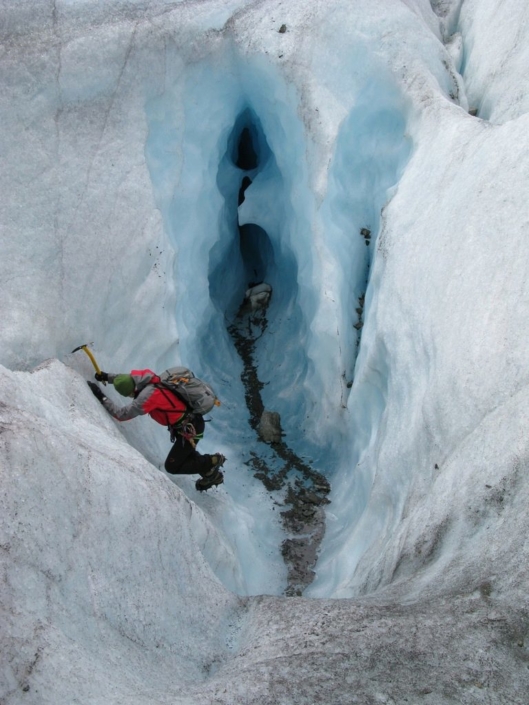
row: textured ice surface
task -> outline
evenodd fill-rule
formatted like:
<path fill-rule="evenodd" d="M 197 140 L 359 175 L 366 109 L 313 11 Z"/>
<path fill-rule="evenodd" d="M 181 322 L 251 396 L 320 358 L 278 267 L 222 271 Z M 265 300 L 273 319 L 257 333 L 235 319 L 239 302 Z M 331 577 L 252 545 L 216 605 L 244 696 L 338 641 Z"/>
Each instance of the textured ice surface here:
<path fill-rule="evenodd" d="M 527 8 L 516 0 L 510 0 L 500 3 L 487 2 L 482 3 L 477 0 L 461 3 L 460 28 L 465 38 L 464 62 L 461 68 L 465 81 L 468 98 L 472 108 L 477 109 L 479 117 L 496 124 L 517 118 L 526 114 L 529 110 L 528 81 L 529 50 Z"/>
<path fill-rule="evenodd" d="M 2 316 L 0 399 L 2 614 L 0 699 L 8 703 L 345 703 L 355 702 L 525 703 L 529 684 L 527 576 L 527 438 L 528 222 L 527 11 L 520 2 L 479 1 L 366 0 L 326 2 L 70 1 L 0 2 L 2 17 L 0 312 Z M 269 326 L 257 353 L 266 406 L 279 413 L 290 444 L 333 481 L 325 538 L 310 599 L 280 599 L 285 577 L 274 501 L 245 466 L 252 449 L 238 361 L 226 331 L 256 265 L 273 288 Z M 145 418 L 117 427 L 84 387 L 93 371 L 82 353 L 68 355 L 73 346 L 92 341 L 103 370 L 184 363 L 212 380 L 223 404 L 207 428 L 204 450 L 229 456 L 225 486 L 197 497 L 190 477 L 172 481 L 159 470 L 168 448 L 166 431 Z M 258 163 L 246 170 L 237 165 L 235 146 L 245 126 L 253 136 Z M 260 247 L 239 248 L 237 221 L 262 239 Z M 241 179 L 252 178 L 238 208 Z"/>

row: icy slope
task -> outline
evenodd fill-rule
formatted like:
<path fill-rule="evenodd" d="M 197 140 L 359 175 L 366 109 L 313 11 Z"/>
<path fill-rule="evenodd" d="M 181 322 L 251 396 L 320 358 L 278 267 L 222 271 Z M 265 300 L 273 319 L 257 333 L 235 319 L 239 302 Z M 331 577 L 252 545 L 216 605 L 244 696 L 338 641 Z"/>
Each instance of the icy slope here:
<path fill-rule="evenodd" d="M 110 691 L 117 700 L 148 702 L 141 693 L 158 691 L 161 699 L 174 679 L 186 684 L 205 678 L 210 664 L 224 657 L 231 616 L 237 609 L 239 600 L 221 586 L 202 556 L 236 570 L 235 558 L 201 511 L 122 439 L 95 400 L 86 399 L 85 381 L 57 362 L 49 362 L 32 373 L 13 373 L 1 368 L 1 483 L 0 542 L 2 549 L 2 667 L 0 687 L 3 702 L 17 702 L 20 693 L 30 702 L 86 702 L 87 691 L 97 702 L 107 700 Z"/>
<path fill-rule="evenodd" d="M 460 70 L 464 74 L 467 93 L 469 101 L 480 117 L 496 124 L 517 118 L 529 112 L 529 107 L 527 66 L 529 65 L 529 53 L 527 7 L 515 0 L 510 0 L 500 3 L 475 0 L 468 0 L 461 4 L 461 12 L 458 30 L 464 36 L 464 52 Z"/>
<path fill-rule="evenodd" d="M 414 157 L 387 212 L 367 297 L 367 309 L 355 379 L 349 402 L 357 452 L 358 474 L 344 470 L 335 481 L 336 495 L 334 513 L 345 517 L 349 497 L 367 493 L 374 482 L 369 501 L 370 507 L 346 542 L 343 531 L 334 545 L 344 560 L 335 555 L 332 562 L 352 574 L 355 553 L 376 534 L 373 527 L 383 527 L 380 537 L 395 550 L 401 550 L 394 533 L 394 524 L 428 502 L 431 511 L 457 515 L 460 511 L 437 491 L 449 479 L 443 474 L 462 444 L 472 437 L 475 462 L 482 456 L 484 440 L 490 432 L 485 422 L 492 412 L 504 422 L 525 412 L 522 393 L 528 383 L 526 333 L 529 322 L 526 245 L 529 216 L 526 197 L 528 167 L 526 150 L 520 152 L 520 145 L 526 143 L 529 122 L 527 115 L 498 128 L 447 110 L 424 116 Z M 527 457 L 522 428 L 510 452 L 512 459 Z M 320 566 L 321 579 L 336 585 L 337 576 L 324 561 Z M 368 567 L 381 552 L 379 542 L 364 562 Z M 486 461 L 483 466 L 499 481 L 503 474 Z M 428 188 L 422 190 L 420 202 L 414 197 L 424 182 L 428 173 Z M 465 476 L 466 471 L 460 466 L 451 472 Z M 479 488 L 470 486 L 468 501 Z M 503 447 L 503 433 L 498 434 L 497 445 Z M 485 477 L 478 485 L 495 484 Z M 519 407 L 509 401 L 518 394 Z M 371 415 L 366 425 L 366 407 Z"/>
<path fill-rule="evenodd" d="M 526 703 L 529 686 L 527 571 L 527 272 L 528 184 L 525 50 L 529 11 L 509 2 L 432 2 L 417 0 L 366 0 L 326 2 L 43 2 L 3 2 L 2 107 L 1 300 L 2 424 L 2 558 L 6 581 L 2 596 L 2 699 L 9 703 L 333 703 Z M 275 503 L 247 470 L 252 441 L 237 360 L 226 329 L 256 260 L 274 288 L 267 333 L 260 342 L 258 360 L 267 406 L 281 412 L 288 441 L 333 481 L 326 536 L 311 594 L 324 599 L 236 598 L 232 592 L 281 592 Z M 157 433 L 147 418 L 118 431 L 84 387 L 90 364 L 67 355 L 73 347 L 93 339 L 104 369 L 184 361 L 216 380 L 224 405 L 208 429 L 207 449 L 226 449 L 231 462 L 225 489 L 198 499 L 189 480 L 178 481 L 195 505 L 157 469 L 168 447 L 164 428 Z M 262 258 L 246 259 L 238 239 L 237 221 L 265 235 Z M 258 160 L 250 170 L 237 165 L 236 146 L 245 125 L 254 136 Z M 22 371 L 50 356 L 62 359 L 31 373 Z M 239 208 L 238 197 L 244 175 L 253 179 Z"/>

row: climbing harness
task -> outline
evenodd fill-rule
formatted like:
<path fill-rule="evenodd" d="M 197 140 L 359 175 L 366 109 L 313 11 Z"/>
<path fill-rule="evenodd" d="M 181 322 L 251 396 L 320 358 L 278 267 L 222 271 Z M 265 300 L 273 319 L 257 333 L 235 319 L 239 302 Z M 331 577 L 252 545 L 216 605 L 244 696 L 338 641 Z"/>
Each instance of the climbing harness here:
<path fill-rule="evenodd" d="M 192 419 L 194 418 L 194 414 L 185 414 L 183 418 L 177 423 L 168 427 L 171 442 L 174 443 L 180 437 L 187 441 L 195 448 L 197 443 L 202 437 L 203 433 L 198 433 Z"/>

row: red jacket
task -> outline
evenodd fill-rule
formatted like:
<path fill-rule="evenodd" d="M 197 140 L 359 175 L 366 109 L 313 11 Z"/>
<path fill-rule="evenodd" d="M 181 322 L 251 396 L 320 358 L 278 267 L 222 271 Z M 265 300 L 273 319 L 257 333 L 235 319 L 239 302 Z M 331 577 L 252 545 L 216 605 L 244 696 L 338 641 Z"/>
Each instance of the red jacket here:
<path fill-rule="evenodd" d="M 156 421 L 165 426 L 172 426 L 182 419 L 186 410 L 186 404 L 167 389 L 158 388 L 154 385 L 160 382 L 160 378 L 148 368 L 144 370 L 134 370 L 130 372 L 135 384 L 134 400 L 131 404 L 120 408 L 106 397 L 103 404 L 109 413 L 119 421 L 129 420 L 140 415 L 148 414 Z M 109 382 L 113 382 L 117 374 L 108 373 Z"/>

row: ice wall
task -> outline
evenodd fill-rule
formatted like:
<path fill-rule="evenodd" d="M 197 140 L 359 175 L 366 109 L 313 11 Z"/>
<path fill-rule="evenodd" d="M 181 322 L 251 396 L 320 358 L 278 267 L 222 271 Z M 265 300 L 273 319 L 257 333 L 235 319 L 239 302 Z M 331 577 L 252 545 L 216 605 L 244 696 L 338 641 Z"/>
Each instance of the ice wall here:
<path fill-rule="evenodd" d="M 2 687 L 13 702 L 71 702 L 72 696 L 97 702 L 325 702 L 430 700 L 441 702 L 524 701 L 527 690 L 527 536 L 526 350 L 527 116 L 523 100 L 526 12 L 509 3 L 432 2 L 389 0 L 326 3 L 236 2 L 37 2 L 4 3 L 0 146 L 3 156 L 1 217 L 2 407 L 2 556 L 7 583 L 3 638 L 9 658 Z M 247 283 L 249 260 L 237 224 L 263 236 L 262 264 L 274 288 L 270 325 L 257 353 L 268 405 L 279 411 L 290 442 L 333 480 L 326 535 L 311 596 L 344 600 L 236 599 L 231 592 L 280 594 L 284 578 L 275 505 L 246 469 L 250 442 L 237 361 L 225 328 Z M 67 355 L 73 347 L 93 339 L 102 368 L 186 362 L 215 380 L 224 405 L 208 429 L 205 450 L 223 450 L 231 462 L 224 489 L 197 498 L 190 478 L 172 483 L 156 469 L 168 449 L 164 429 L 155 432 L 145 419 L 118 431 L 87 391 L 81 377 L 93 374 L 88 362 Z M 233 147 L 248 124 L 259 159 L 250 169 L 237 164 Z M 48 357 L 62 358 L 35 371 L 25 371 Z M 239 204 L 243 175 L 252 177 Z M 479 101 L 477 118 L 467 113 Z"/>
<path fill-rule="evenodd" d="M 471 106 L 481 118 L 496 124 L 517 118 L 529 112 L 526 68 L 529 62 L 527 11 L 523 4 L 512 0 L 500 4 L 494 3 L 481 3 L 474 1 L 462 3 L 458 28 L 464 40 L 464 50 L 461 68 Z"/>
<path fill-rule="evenodd" d="M 107 24 L 92 33 L 89 12 L 78 27 L 69 23 L 68 6 L 61 8 L 48 3 L 35 3 L 35 17 L 42 17 L 42 26 L 23 23 L 11 5 L 7 10 L 4 64 L 5 88 L 1 100 L 4 129 L 2 133 L 2 191 L 11 195 L 2 202 L 2 221 L 4 225 L 1 305 L 4 323 L 1 362 L 17 369 L 30 367 L 47 357 L 60 357 L 80 344 L 96 340 L 96 350 L 104 351 L 103 364 L 128 365 L 140 348 L 147 359 L 161 360 L 177 338 L 173 314 L 175 303 L 173 269 L 174 254 L 160 225 L 145 164 L 144 147 L 147 135 L 143 106 L 142 63 L 141 50 L 134 42 L 134 25 L 125 21 Z"/>
<path fill-rule="evenodd" d="M 349 406 L 356 472 L 342 471 L 335 480 L 334 506 L 317 579 L 310 594 L 346 596 L 381 588 L 413 573 L 424 590 L 442 590 L 454 564 L 468 566 L 457 575 L 466 588 L 493 574 L 499 580 L 499 565 L 504 559 L 490 548 L 497 540 L 498 526 L 489 513 L 496 500 L 482 496 L 483 487 L 504 497 L 508 485 L 513 504 L 518 491 L 518 458 L 525 458 L 528 450 L 519 429 L 506 444 L 498 438 L 493 452 L 488 443 L 491 417 L 499 427 L 510 422 L 514 404 L 524 416 L 521 395 L 526 383 L 526 354 L 522 332 L 527 324 L 525 266 L 514 254 L 523 250 L 528 213 L 524 195 L 526 166 L 517 145 L 527 125 L 516 93 L 525 76 L 506 84 L 495 68 L 523 59 L 523 47 L 512 34 L 508 56 L 501 43 L 482 60 L 476 74 L 468 63 L 463 78 L 475 87 L 484 74 L 497 76 L 485 90 L 498 99 L 490 114 L 511 118 L 503 127 L 475 119 L 443 102 L 421 112 L 421 121 L 408 123 L 414 142 L 413 156 L 385 213 L 366 301 L 368 308 Z M 469 55 L 484 17 L 496 10 L 491 4 L 461 18 L 463 53 Z M 506 536 L 513 573 L 520 548 L 515 511 L 511 517 L 513 535 Z M 477 44 L 484 52 L 484 33 Z"/>

